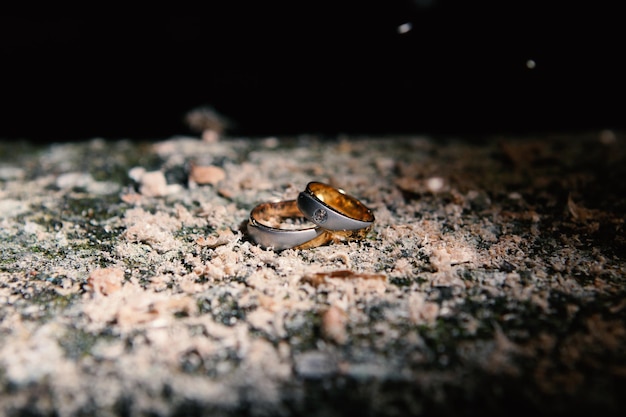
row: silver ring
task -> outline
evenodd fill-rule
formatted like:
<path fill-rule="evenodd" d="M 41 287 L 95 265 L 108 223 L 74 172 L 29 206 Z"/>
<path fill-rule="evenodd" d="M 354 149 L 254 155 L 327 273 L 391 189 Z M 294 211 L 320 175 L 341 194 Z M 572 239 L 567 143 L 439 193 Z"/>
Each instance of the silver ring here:
<path fill-rule="evenodd" d="M 298 208 L 295 200 L 288 201 L 272 202 L 262 203 L 258 205 L 251 211 L 247 229 L 248 233 L 256 243 L 266 248 L 272 248 L 275 250 L 282 250 L 292 248 L 304 248 L 313 247 L 328 243 L 329 239 L 326 235 L 326 231 L 318 226 L 296 229 L 290 229 L 275 227 L 272 224 L 280 225 L 284 219 L 291 218 L 305 218 Z"/>
<path fill-rule="evenodd" d="M 309 220 L 319 226 L 329 230 L 358 230 L 368 228 L 372 225 L 375 219 L 372 211 L 357 199 L 347 194 L 342 190 L 320 182 L 310 182 L 304 191 L 299 194 L 297 202 L 298 207 L 304 216 Z"/>

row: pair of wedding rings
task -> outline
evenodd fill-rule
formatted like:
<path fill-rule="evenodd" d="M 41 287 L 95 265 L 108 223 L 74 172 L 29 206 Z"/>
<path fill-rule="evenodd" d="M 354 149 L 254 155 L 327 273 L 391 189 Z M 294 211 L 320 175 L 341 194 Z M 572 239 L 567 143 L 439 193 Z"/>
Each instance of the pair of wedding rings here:
<path fill-rule="evenodd" d="M 264 247 L 279 250 L 292 248 L 297 249 L 307 249 L 334 242 L 363 239 L 371 228 L 375 218 L 371 210 L 354 197 L 347 194 L 342 190 L 320 182 L 310 182 L 304 191 L 299 193 L 297 200 L 291 200 L 276 202 L 267 202 L 257 205 L 251 212 L 247 227 L 248 234 L 258 244 Z M 304 220 L 314 225 L 305 227 L 300 226 Z"/>

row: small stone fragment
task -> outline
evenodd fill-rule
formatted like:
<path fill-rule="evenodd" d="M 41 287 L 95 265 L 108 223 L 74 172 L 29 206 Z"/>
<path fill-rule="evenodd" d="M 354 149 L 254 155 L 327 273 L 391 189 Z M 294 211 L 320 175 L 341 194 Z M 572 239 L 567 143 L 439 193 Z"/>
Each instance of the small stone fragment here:
<path fill-rule="evenodd" d="M 13 199 L 6 199 L 2 198 L 4 199 L 0 199 L 0 219 L 14 217 L 26 212 L 29 210 L 29 205 L 25 202 Z"/>
<path fill-rule="evenodd" d="M 303 282 L 308 283 L 315 287 L 325 282 L 327 278 L 350 279 L 377 280 L 383 281 L 387 277 L 383 274 L 371 273 L 356 272 L 349 270 L 336 270 L 334 271 L 322 272 L 306 275 L 302 278 Z"/>
<path fill-rule="evenodd" d="M 445 180 L 441 177 L 437 177 L 437 176 L 424 179 L 416 179 L 409 176 L 401 177 L 395 180 L 396 186 L 403 192 L 413 196 L 429 194 L 435 194 L 446 190 L 447 189 Z"/>
<path fill-rule="evenodd" d="M 141 177 L 141 181 L 140 192 L 143 196 L 150 197 L 159 197 L 167 195 L 168 191 L 167 182 L 163 172 L 159 171 L 145 172 Z"/>
<path fill-rule="evenodd" d="M 27 172 L 22 168 L 11 166 L 0 166 L 0 180 L 8 181 L 9 180 L 20 180 L 24 178 Z"/>
<path fill-rule="evenodd" d="M 178 314 L 190 316 L 196 313 L 197 307 L 193 300 L 189 297 L 183 296 L 178 297 L 169 297 L 150 301 L 147 297 L 144 301 L 137 300 L 133 300 L 120 306 L 115 318 L 118 325 L 123 328 L 131 328 L 139 324 L 161 321 L 166 322 Z"/>
<path fill-rule="evenodd" d="M 195 165 L 191 167 L 191 171 L 189 175 L 189 179 L 190 183 L 200 184 L 202 185 L 206 184 L 215 185 L 227 177 L 226 176 L 225 170 L 219 167 L 211 165 L 207 166 L 195 166 Z"/>
<path fill-rule="evenodd" d="M 124 278 L 124 272 L 122 269 L 110 267 L 112 268 L 95 269 L 97 270 L 92 271 L 87 280 L 86 289 L 92 293 L 108 296 L 109 295 L 120 290 L 122 286 L 122 282 Z"/>
<path fill-rule="evenodd" d="M 143 176 L 146 172 L 145 168 L 141 167 L 132 167 L 128 172 L 128 176 L 134 181 L 138 183 L 140 183 Z"/>
<path fill-rule="evenodd" d="M 89 173 L 77 172 L 70 172 L 62 174 L 57 178 L 56 183 L 57 187 L 61 189 L 86 188 L 90 183 L 94 181 L 92 177 Z"/>
<path fill-rule="evenodd" d="M 187 113 L 185 120 L 188 126 L 194 131 L 201 132 L 203 141 L 210 143 L 214 143 L 218 141 L 221 136 L 230 123 L 227 118 L 220 114 L 214 109 L 207 106 L 196 108 Z"/>
<path fill-rule="evenodd" d="M 196 240 L 196 243 L 201 246 L 206 247 L 213 248 L 227 244 L 235 238 L 235 234 L 229 229 L 225 229 L 218 232 L 216 236 L 214 235 L 206 237 L 201 237 Z"/>
<path fill-rule="evenodd" d="M 430 262 L 432 266 L 435 271 L 451 271 L 452 260 L 449 252 L 444 248 L 437 248 L 432 251 L 430 258 Z"/>
<path fill-rule="evenodd" d="M 333 374 L 339 371 L 336 361 L 327 353 L 318 351 L 310 351 L 301 354 L 295 357 L 295 370 L 297 374 L 304 378 L 313 379 L 319 379 Z"/>
<path fill-rule="evenodd" d="M 424 293 L 412 293 L 409 298 L 409 316 L 412 322 L 419 324 L 431 324 L 435 323 L 440 311 L 439 305 L 435 302 L 427 301 Z"/>
<path fill-rule="evenodd" d="M 348 317 L 344 310 L 336 306 L 332 306 L 322 314 L 322 330 L 325 337 L 339 344 L 344 344 L 348 341 L 348 336 L 346 328 L 347 327 Z"/>

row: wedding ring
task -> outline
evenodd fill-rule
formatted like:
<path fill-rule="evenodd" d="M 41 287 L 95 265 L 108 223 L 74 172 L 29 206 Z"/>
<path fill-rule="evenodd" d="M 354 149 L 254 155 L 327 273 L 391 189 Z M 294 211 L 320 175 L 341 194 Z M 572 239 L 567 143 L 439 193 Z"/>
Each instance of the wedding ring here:
<path fill-rule="evenodd" d="M 310 182 L 304 191 L 299 194 L 297 202 L 298 207 L 303 215 L 309 220 L 324 229 L 336 231 L 353 231 L 363 229 L 369 229 L 375 220 L 373 212 L 357 199 L 347 194 L 342 190 L 320 182 Z"/>
<path fill-rule="evenodd" d="M 316 226 L 301 228 L 279 228 L 280 225 L 286 226 L 284 220 L 291 218 L 306 220 L 298 208 L 296 200 L 287 200 L 289 201 L 271 202 L 262 203 L 258 205 L 251 211 L 247 229 L 248 233 L 256 243 L 266 248 L 272 248 L 275 250 L 280 250 L 292 248 L 299 249 L 305 249 L 323 245 L 330 242 L 333 237 L 325 230 Z"/>

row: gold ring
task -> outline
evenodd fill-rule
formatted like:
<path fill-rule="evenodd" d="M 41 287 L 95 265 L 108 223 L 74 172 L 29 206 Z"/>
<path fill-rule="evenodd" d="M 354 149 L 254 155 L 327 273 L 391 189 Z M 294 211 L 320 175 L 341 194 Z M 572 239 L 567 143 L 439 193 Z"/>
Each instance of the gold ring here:
<path fill-rule="evenodd" d="M 299 208 L 301 212 L 308 220 L 325 229 L 336 231 L 354 231 L 364 229 L 369 229 L 372 225 L 375 219 L 373 212 L 356 198 L 347 194 L 342 190 L 320 182 L 310 182 L 304 191 L 299 194 L 297 202 Z"/>
<path fill-rule="evenodd" d="M 256 243 L 266 248 L 271 248 L 275 250 L 294 249 L 308 249 L 331 243 L 336 243 L 364 239 L 371 227 L 364 228 L 359 230 L 333 231 L 316 226 L 302 228 L 298 226 L 286 227 L 285 219 L 297 219 L 301 221 L 306 219 L 299 209 L 295 200 L 261 203 L 252 209 L 247 226 L 248 233 Z"/>

